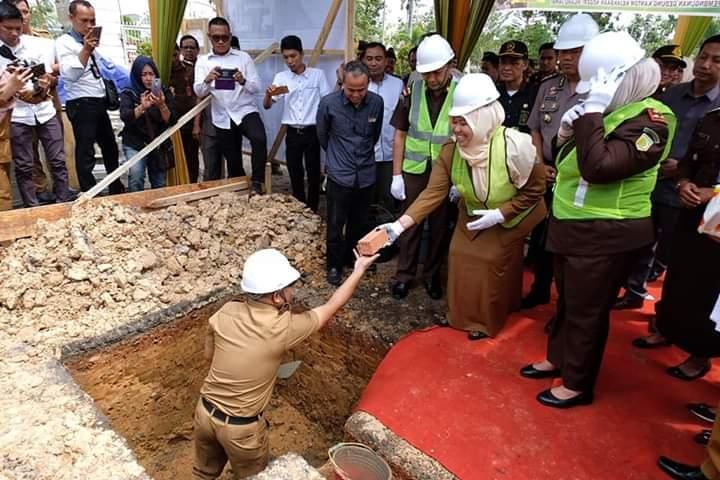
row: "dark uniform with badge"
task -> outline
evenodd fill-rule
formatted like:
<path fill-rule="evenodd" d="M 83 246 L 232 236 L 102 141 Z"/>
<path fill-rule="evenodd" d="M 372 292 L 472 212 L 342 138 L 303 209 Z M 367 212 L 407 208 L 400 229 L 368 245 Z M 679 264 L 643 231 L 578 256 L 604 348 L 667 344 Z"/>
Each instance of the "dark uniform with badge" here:
<path fill-rule="evenodd" d="M 574 137 L 561 147 L 556 157 L 558 173 L 549 228 L 547 247 L 554 255 L 554 270 L 560 298 L 548 341 L 548 360 L 561 371 L 564 387 L 592 395 L 600 369 L 609 329 L 610 310 L 635 257 L 654 240 L 650 196 L 655 182 L 658 165 L 668 154 L 676 123 L 674 113 L 661 103 L 649 98 L 642 101 L 627 104 L 604 116 L 598 113 L 585 114 L 574 122 Z"/>
<path fill-rule="evenodd" d="M 664 337 L 691 355 L 708 358 L 720 356 L 720 334 L 710 316 L 720 291 L 720 276 L 717 271 L 720 260 L 720 244 L 705 234 L 700 234 L 697 229 L 706 208 L 706 202 L 694 208 L 683 207 L 680 211 L 673 238 L 673 245 L 662 293 L 662 302 L 657 305 L 657 328 Z M 686 154 L 680 161 L 678 168 L 679 185 L 689 181 L 700 189 L 711 189 L 720 182 L 720 107 L 707 113 L 697 125 Z"/>
<path fill-rule="evenodd" d="M 653 95 L 654 98 L 658 99 L 671 87 L 679 83 L 682 76 L 682 71 L 688 66 L 684 59 L 683 60 L 681 47 L 677 45 L 666 45 L 657 49 L 652 56 L 660 66 L 661 70 L 661 79 L 659 87 Z"/>
<path fill-rule="evenodd" d="M 557 135 L 563 114 L 584 99 L 587 95 L 575 93 L 575 85 L 570 85 L 565 75 L 557 74 L 545 81 L 539 88 L 536 100 L 528 121 L 528 126 L 532 132 L 536 132 L 540 135 L 542 144 L 542 155 L 545 165 L 555 167 L 555 160 L 553 156 L 552 147 L 553 138 Z M 533 230 L 528 255 L 534 266 L 535 280 L 530 293 L 523 301 L 523 308 L 530 308 L 538 304 L 548 304 L 553 275 L 552 270 L 552 254 L 546 250 L 545 245 L 547 234 L 548 222 L 544 221 Z M 545 196 L 547 206 L 552 204 L 553 186 L 549 184 Z"/>
<path fill-rule="evenodd" d="M 505 117 L 504 126 L 514 128 L 525 133 L 530 133 L 528 122 L 535 100 L 537 93 L 537 86 L 524 81 L 518 90 L 514 92 L 509 92 L 504 82 L 500 81 L 498 84 L 498 89 L 500 96 L 499 100 L 505 111 Z M 509 58 L 528 60 L 528 51 L 527 47 L 523 42 L 515 41 L 509 41 L 502 44 L 499 54 L 501 61 L 501 71 L 503 58 Z"/>

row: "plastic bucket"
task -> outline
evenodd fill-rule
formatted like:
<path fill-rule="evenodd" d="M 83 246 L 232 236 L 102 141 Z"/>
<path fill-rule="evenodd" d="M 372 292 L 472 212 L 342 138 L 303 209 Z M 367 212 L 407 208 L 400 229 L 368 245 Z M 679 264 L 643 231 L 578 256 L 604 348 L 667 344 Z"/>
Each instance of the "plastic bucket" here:
<path fill-rule="evenodd" d="M 360 443 L 340 443 L 330 448 L 328 452 L 329 458 L 335 470 L 336 480 L 392 480 L 392 473 L 388 464 L 370 448 Z"/>

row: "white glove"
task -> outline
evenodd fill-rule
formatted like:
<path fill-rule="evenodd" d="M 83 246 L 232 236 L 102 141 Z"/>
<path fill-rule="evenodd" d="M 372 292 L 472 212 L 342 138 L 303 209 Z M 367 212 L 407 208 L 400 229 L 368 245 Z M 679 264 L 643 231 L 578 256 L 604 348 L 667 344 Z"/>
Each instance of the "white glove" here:
<path fill-rule="evenodd" d="M 396 222 L 382 224 L 376 228 L 380 229 L 384 229 L 386 231 L 389 240 L 388 245 L 393 244 L 400 236 L 405 230 L 405 229 L 399 221 L 394 221 Z"/>
<path fill-rule="evenodd" d="M 499 209 L 495 209 L 491 210 L 474 210 L 472 213 L 477 216 L 481 216 L 481 218 L 473 221 L 466 224 L 468 230 L 473 231 L 485 230 L 505 221 L 504 217 Z"/>
<path fill-rule="evenodd" d="M 391 194 L 397 201 L 402 201 L 406 199 L 405 187 L 404 181 L 402 175 L 393 175 L 392 179 L 391 188 Z"/>
<path fill-rule="evenodd" d="M 569 109 L 563 114 L 557 136 L 558 137 L 557 144 L 559 146 L 564 144 L 574 133 L 574 122 L 585 113 L 584 106 L 583 104 L 577 104 Z"/>
<path fill-rule="evenodd" d="M 448 197 L 451 203 L 457 203 L 460 197 L 460 194 L 457 188 L 453 185 L 450 190 L 449 193 Z"/>
<path fill-rule="evenodd" d="M 604 69 L 600 68 L 597 73 L 590 81 L 590 90 L 587 97 L 584 102 L 585 109 L 585 113 L 604 113 L 611 102 L 624 77 L 624 72 L 613 72 L 607 73 Z"/>

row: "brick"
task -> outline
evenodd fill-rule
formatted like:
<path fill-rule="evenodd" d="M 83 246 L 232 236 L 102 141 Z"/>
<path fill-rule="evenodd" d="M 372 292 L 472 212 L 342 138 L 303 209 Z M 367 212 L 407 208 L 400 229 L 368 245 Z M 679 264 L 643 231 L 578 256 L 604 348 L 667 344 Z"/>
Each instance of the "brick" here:
<path fill-rule="evenodd" d="M 377 227 L 376 229 L 370 232 L 358 242 L 357 249 L 360 254 L 364 256 L 371 256 L 375 254 L 388 243 L 389 239 L 386 230 Z"/>

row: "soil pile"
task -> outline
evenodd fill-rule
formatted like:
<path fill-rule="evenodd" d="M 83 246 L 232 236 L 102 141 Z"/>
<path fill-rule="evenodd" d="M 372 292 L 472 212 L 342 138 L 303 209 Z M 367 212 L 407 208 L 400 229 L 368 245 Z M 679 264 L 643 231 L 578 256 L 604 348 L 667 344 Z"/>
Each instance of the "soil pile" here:
<path fill-rule="evenodd" d="M 108 202 L 79 207 L 71 219 L 39 224 L 35 237 L 16 241 L 6 250 L 0 263 L 0 332 L 34 346 L 58 347 L 76 339 L 93 337 L 128 323 L 129 319 L 208 296 L 213 292 L 239 285 L 244 259 L 258 248 L 274 247 L 286 254 L 294 265 L 306 274 L 315 271 L 323 264 L 324 244 L 319 218 L 291 197 L 279 195 L 250 197 L 229 193 L 190 204 L 181 204 L 150 213 Z M 310 275 L 305 278 L 306 284 L 321 281 L 321 275 Z"/>

